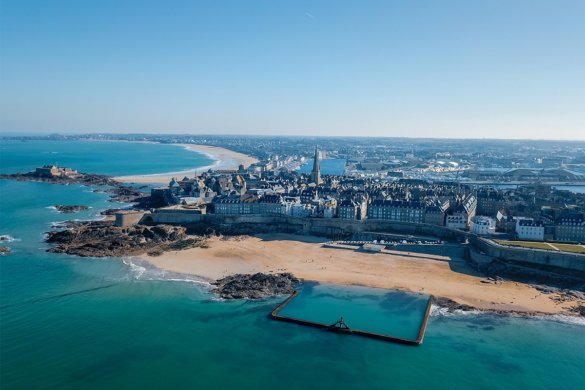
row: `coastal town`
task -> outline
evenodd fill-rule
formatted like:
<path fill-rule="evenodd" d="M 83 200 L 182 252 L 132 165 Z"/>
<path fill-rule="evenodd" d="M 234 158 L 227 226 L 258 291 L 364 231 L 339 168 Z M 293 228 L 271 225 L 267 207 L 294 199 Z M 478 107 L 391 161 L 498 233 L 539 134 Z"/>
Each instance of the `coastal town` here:
<path fill-rule="evenodd" d="M 422 389 L 427 390 L 510 389 L 585 389 L 585 109 L 584 0 L 456 1 L 81 1 L 1 0 L 0 13 L 0 389 L 272 389 L 287 390 Z"/>
<path fill-rule="evenodd" d="M 352 220 L 382 220 L 433 225 L 462 230 L 507 241 L 560 242 L 559 247 L 549 244 L 542 245 L 542 249 L 585 251 L 580 244 L 585 242 L 585 195 L 555 188 L 532 170 L 524 168 L 510 169 L 501 176 L 523 178 L 524 183 L 513 188 L 500 188 L 496 185 L 469 184 L 463 181 L 436 181 L 402 177 L 402 171 L 388 172 L 385 177 L 368 175 L 356 176 L 322 174 L 321 169 L 323 152 L 315 148 L 311 172 L 302 173 L 287 168 L 288 160 L 281 161 L 277 155 L 271 159 L 234 170 L 211 170 L 194 177 L 173 178 L 167 186 L 151 189 L 153 203 L 163 206 L 152 214 L 153 220 L 172 213 L 183 220 L 194 214 L 245 215 L 285 215 L 295 217 Z M 585 176 L 560 167 L 541 171 L 553 180 L 577 183 Z"/>
<path fill-rule="evenodd" d="M 2 175 L 6 179 L 67 184 L 83 184 L 111 194 L 112 200 L 127 202 L 129 206 L 101 211 L 105 221 L 70 221 L 47 233 L 48 251 L 83 256 L 137 256 L 147 263 L 178 274 L 194 274 L 211 282 L 225 280 L 228 292 L 217 291 L 222 296 L 256 298 L 274 293 L 287 277 L 272 279 L 275 290 L 257 283 L 250 275 L 261 274 L 286 275 L 338 284 L 364 284 L 374 287 L 433 293 L 447 307 L 523 313 L 562 313 L 573 315 L 585 312 L 585 295 L 582 291 L 585 274 L 585 195 L 578 191 L 583 179 L 579 145 L 563 146 L 567 155 L 561 160 L 548 161 L 549 155 L 531 148 L 532 158 L 507 168 L 467 167 L 450 152 L 425 152 L 427 168 L 389 166 L 366 151 L 361 159 L 350 157 L 341 158 L 338 151 L 322 148 L 329 140 L 313 145 L 311 153 L 278 154 L 261 149 L 252 156 L 215 145 L 177 144 L 215 159 L 215 166 L 190 173 L 111 177 L 77 171 L 75 167 L 41 166 L 28 173 Z M 61 212 L 84 210 L 84 205 L 54 205 Z M 298 140 L 283 137 L 280 150 L 291 150 L 284 146 Z M 528 298 L 535 291 L 539 299 Z"/>

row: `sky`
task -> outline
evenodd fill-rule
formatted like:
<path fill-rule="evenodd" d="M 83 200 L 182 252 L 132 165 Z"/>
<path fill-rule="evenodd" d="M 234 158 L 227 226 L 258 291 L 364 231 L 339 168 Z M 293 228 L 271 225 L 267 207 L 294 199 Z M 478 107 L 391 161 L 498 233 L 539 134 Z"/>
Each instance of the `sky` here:
<path fill-rule="evenodd" d="M 240 1 L 120 0 L 52 1 L 4 0 L 0 2 L 0 133 L 56 132 L 65 133 L 89 132 L 296 135 L 334 135 L 475 138 L 585 139 L 585 0 L 428 0 Z"/>

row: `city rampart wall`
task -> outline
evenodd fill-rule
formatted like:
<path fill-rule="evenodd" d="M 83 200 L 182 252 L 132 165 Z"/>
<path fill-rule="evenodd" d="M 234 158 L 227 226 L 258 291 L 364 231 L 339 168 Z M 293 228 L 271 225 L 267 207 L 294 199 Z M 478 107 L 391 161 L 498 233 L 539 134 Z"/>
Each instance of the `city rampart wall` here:
<path fill-rule="evenodd" d="M 575 253 L 550 251 L 546 250 L 517 248 L 501 245 L 493 241 L 475 235 L 469 234 L 469 243 L 477 250 L 481 252 L 481 254 L 507 261 L 536 264 L 546 266 L 550 266 L 573 270 L 585 273 L 585 255 Z"/>
<path fill-rule="evenodd" d="M 395 233 L 437 237 L 443 240 L 464 242 L 466 239 L 482 255 L 507 261 L 558 267 L 581 272 L 585 272 L 585 255 L 563 252 L 516 248 L 500 245 L 495 242 L 464 231 L 433 225 L 371 219 L 361 220 L 348 220 L 333 218 L 303 218 L 277 214 L 273 215 L 256 214 L 240 215 L 198 214 L 180 210 L 162 210 L 150 215 L 153 223 L 186 224 L 191 226 L 194 231 L 206 231 L 212 229 L 225 234 L 247 234 L 277 232 L 323 236 L 335 239 L 347 238 L 356 233 L 371 232 Z M 412 251 L 417 251 L 414 244 Z M 408 249 L 404 246 L 401 250 Z"/>

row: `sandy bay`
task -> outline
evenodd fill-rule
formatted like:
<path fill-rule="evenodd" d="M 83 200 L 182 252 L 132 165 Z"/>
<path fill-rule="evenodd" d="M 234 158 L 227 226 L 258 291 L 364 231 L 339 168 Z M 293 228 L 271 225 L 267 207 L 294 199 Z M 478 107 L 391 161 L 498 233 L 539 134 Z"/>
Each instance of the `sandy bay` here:
<path fill-rule="evenodd" d="M 201 173 L 211 168 L 218 170 L 231 170 L 238 169 L 239 164 L 247 167 L 259 161 L 254 157 L 227 149 L 219 147 L 205 145 L 187 144 L 171 144 L 185 149 L 203 154 L 207 156 L 214 161 L 213 165 L 176 172 L 161 173 L 159 174 L 133 175 L 118 176 L 114 178 L 120 182 L 131 183 L 140 183 L 159 184 L 166 185 L 174 178 L 181 179 L 184 175 L 191 176 Z"/>
<path fill-rule="evenodd" d="M 192 275 L 208 280 L 214 280 L 231 274 L 263 272 L 267 273 L 290 272 L 303 279 L 326 283 L 364 286 L 425 293 L 447 298 L 482 310 L 539 314 L 570 314 L 569 308 L 585 302 L 576 300 L 564 302 L 556 302 L 557 294 L 545 294 L 531 285 L 513 281 L 488 283 L 485 276 L 475 271 L 464 259 L 425 254 L 393 251 L 389 253 L 365 253 L 352 250 L 327 248 L 322 245 L 324 240 L 316 237 L 298 236 L 282 234 L 263 234 L 263 235 L 226 238 L 214 237 L 210 239 L 208 248 L 197 248 L 176 252 L 168 252 L 156 257 L 144 255 L 142 259 L 163 270 Z"/>

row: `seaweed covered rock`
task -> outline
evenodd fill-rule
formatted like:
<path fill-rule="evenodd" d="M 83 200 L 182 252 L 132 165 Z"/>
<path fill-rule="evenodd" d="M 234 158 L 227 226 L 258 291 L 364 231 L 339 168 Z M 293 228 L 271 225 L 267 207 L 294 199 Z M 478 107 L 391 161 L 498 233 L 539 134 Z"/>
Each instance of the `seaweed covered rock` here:
<path fill-rule="evenodd" d="M 89 208 L 88 206 L 80 205 L 56 205 L 54 206 L 57 211 L 61 213 L 73 213 L 81 211 L 88 210 Z"/>
<path fill-rule="evenodd" d="M 82 256 L 93 256 L 97 257 L 135 255 L 155 250 L 163 251 L 172 248 L 184 249 L 196 246 L 203 238 L 195 238 L 187 236 L 185 227 L 164 225 L 149 226 L 137 225 L 126 227 L 115 227 L 112 222 L 102 221 L 89 221 L 72 224 L 65 230 L 48 232 L 46 241 L 54 245 L 47 251 L 57 253 L 64 253 Z"/>
<path fill-rule="evenodd" d="M 295 276 L 290 273 L 270 274 L 257 273 L 255 274 L 238 274 L 230 276 L 218 280 L 213 284 L 217 287 L 212 291 L 218 294 L 221 298 L 228 299 L 258 299 L 274 295 L 291 294 L 295 291 L 294 286 L 300 282 Z"/>

